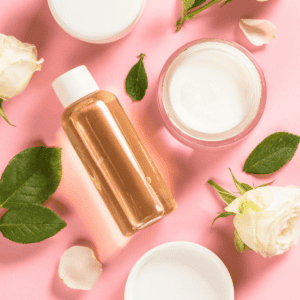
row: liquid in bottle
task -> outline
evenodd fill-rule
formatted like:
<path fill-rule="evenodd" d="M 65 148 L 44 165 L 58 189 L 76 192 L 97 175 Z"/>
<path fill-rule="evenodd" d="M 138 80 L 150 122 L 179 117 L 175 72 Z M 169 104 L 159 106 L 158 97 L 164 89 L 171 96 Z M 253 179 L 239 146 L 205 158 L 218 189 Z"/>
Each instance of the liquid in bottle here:
<path fill-rule="evenodd" d="M 61 122 L 63 128 L 102 198 L 124 236 L 129 236 L 155 222 L 176 209 L 177 205 L 171 193 L 154 163 L 115 95 L 106 91 L 100 91 L 96 83 L 85 66 L 80 66 L 62 75 L 53 82 L 54 89 L 65 108 Z"/>

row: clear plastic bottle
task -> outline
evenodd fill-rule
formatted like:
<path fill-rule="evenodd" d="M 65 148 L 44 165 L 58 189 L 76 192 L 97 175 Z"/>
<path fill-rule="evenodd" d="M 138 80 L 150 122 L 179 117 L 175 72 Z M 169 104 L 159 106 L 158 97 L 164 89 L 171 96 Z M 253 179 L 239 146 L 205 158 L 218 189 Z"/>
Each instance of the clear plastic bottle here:
<path fill-rule="evenodd" d="M 80 66 L 62 75 L 53 82 L 53 87 L 55 91 L 65 108 L 61 122 L 64 130 L 99 192 L 101 196 L 122 232 L 124 236 L 129 236 L 153 223 L 177 208 L 177 204 L 143 144 L 115 95 L 106 91 L 100 91 L 95 81 L 85 66 Z"/>

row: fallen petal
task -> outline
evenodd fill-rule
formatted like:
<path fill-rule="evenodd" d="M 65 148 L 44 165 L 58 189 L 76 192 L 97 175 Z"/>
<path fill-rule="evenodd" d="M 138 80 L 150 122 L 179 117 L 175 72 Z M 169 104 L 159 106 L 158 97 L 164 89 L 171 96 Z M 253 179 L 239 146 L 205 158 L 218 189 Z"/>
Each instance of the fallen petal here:
<path fill-rule="evenodd" d="M 59 268 L 58 272 L 61 279 L 67 286 L 74 289 L 91 290 L 99 278 L 101 274 L 102 270 L 102 264 L 95 258 L 94 253 L 90 248 L 81 246 L 73 246 L 65 251 L 62 256 L 60 261 Z"/>
<path fill-rule="evenodd" d="M 251 43 L 257 46 L 260 46 L 264 44 L 268 43 L 275 38 L 276 30 L 275 26 L 269 21 L 268 20 L 248 19 L 241 19 L 239 23 L 240 28 L 241 28 Z"/>

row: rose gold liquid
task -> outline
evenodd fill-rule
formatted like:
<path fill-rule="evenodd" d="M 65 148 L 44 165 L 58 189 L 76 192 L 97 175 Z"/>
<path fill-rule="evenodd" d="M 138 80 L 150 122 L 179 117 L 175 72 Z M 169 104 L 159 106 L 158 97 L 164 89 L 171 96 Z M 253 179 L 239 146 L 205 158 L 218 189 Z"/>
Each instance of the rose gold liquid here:
<path fill-rule="evenodd" d="M 104 91 L 98 91 L 79 100 L 67 107 L 62 117 L 62 126 L 107 206 L 123 234 L 127 236 L 134 234 L 137 230 L 141 229 L 153 223 L 177 208 L 177 204 L 132 125 L 114 94 Z"/>

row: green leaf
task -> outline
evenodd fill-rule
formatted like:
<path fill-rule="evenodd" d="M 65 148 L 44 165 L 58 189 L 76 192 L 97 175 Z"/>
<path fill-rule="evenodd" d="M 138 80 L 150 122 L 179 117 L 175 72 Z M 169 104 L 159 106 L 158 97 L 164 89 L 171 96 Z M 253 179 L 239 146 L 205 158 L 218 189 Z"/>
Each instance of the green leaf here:
<path fill-rule="evenodd" d="M 27 149 L 16 155 L 8 164 L 2 175 L 0 183 L 0 207 L 8 208 L 22 204 L 41 204 L 47 200 L 56 190 L 60 182 L 62 174 L 61 157 L 61 148 L 48 148 L 40 146 Z"/>
<path fill-rule="evenodd" d="M 246 183 L 242 183 L 237 180 L 233 174 L 231 170 L 232 169 L 229 169 L 231 173 L 233 179 L 236 186 L 236 187 L 241 195 L 242 195 L 248 191 L 253 189 L 250 185 Z"/>
<path fill-rule="evenodd" d="M 5 114 L 3 109 L 2 102 L 4 101 L 1 97 L 0 100 L 0 114 L 5 120 L 9 125 L 14 126 L 16 125 L 11 124 Z"/>
<path fill-rule="evenodd" d="M 227 1 L 223 0 L 221 4 L 221 8 L 222 7 L 228 3 L 232 1 L 233 0 L 225 0 Z"/>
<path fill-rule="evenodd" d="M 259 174 L 267 174 L 274 173 L 292 159 L 297 149 L 298 145 L 300 141 L 300 137 L 296 135 L 291 134 L 287 132 L 278 132 L 269 136 L 262 141 L 251 153 L 247 159 L 244 166 L 244 171 L 248 173 Z"/>
<path fill-rule="evenodd" d="M 273 181 L 260 185 L 255 188 L 264 187 L 270 185 L 273 183 L 274 183 L 275 180 L 274 179 Z"/>
<path fill-rule="evenodd" d="M 54 235 L 66 226 L 66 223 L 57 215 L 51 210 L 45 207 L 38 205 L 30 204 L 32 205 L 23 205 L 16 207 L 11 208 L 4 214 L 0 220 L 0 230 L 5 238 L 15 242 L 25 244 L 39 242 L 48 238 Z"/>
<path fill-rule="evenodd" d="M 201 5 L 207 1 L 205 0 L 196 0 L 192 6 L 187 9 L 190 10 L 191 10 Z"/>
<path fill-rule="evenodd" d="M 246 245 L 242 240 L 239 235 L 237 230 L 235 230 L 235 238 L 234 242 L 237 250 L 240 252 L 244 252 L 246 247 Z"/>
<path fill-rule="evenodd" d="M 222 212 L 224 213 L 219 213 L 219 217 L 218 215 L 213 221 L 211 225 L 211 229 L 215 221 L 219 218 L 227 217 L 233 215 L 235 215 L 235 213 L 231 212 Z"/>
<path fill-rule="evenodd" d="M 236 199 L 237 197 L 233 195 L 221 187 L 211 180 L 209 180 L 208 183 L 213 187 L 214 187 L 225 203 L 229 204 L 228 205 Z"/>
<path fill-rule="evenodd" d="M 126 91 L 133 101 L 138 101 L 142 100 L 145 95 L 146 91 L 148 87 L 148 80 L 143 61 L 145 54 L 141 54 L 137 57 L 140 57 L 139 61 L 132 67 L 127 76 L 125 85 L 126 87 Z"/>
<path fill-rule="evenodd" d="M 196 0 L 182 0 L 182 5 L 183 13 L 187 11 L 194 5 L 195 1 Z"/>

